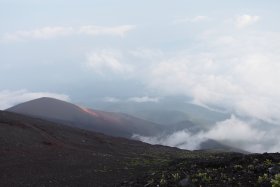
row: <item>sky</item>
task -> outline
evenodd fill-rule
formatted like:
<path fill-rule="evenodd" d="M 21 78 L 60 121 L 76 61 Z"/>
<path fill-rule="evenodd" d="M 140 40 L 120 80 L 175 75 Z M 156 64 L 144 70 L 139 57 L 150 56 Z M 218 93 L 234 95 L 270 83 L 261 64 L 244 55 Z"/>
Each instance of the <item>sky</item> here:
<path fill-rule="evenodd" d="M 121 99 L 133 101 L 153 102 L 167 96 L 184 96 L 190 99 L 192 103 L 211 108 L 219 108 L 234 114 L 251 118 L 255 118 L 279 125 L 280 117 L 280 24 L 279 1 L 275 0 L 266 1 L 254 0 L 241 1 L 207 0 L 148 0 L 137 1 L 125 0 L 83 0 L 79 1 L 67 0 L 0 0 L 0 108 L 4 109 L 20 102 L 43 96 L 48 96 L 83 104 L 91 103 L 96 100 L 115 102 Z"/>

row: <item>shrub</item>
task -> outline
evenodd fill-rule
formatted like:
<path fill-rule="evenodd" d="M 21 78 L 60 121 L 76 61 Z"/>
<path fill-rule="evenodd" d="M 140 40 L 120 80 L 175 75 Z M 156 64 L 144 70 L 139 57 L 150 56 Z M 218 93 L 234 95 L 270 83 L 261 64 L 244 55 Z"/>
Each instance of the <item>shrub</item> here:
<path fill-rule="evenodd" d="M 238 169 L 243 169 L 242 165 L 234 165 L 234 169 L 240 170 Z"/>
<path fill-rule="evenodd" d="M 273 177 L 275 178 L 271 180 L 272 187 L 280 187 L 280 174 L 277 174 Z"/>
<path fill-rule="evenodd" d="M 207 173 L 200 173 L 197 175 L 200 179 L 201 178 L 202 181 L 205 182 L 210 182 L 212 178 L 210 177 L 212 176 L 208 176 Z"/>
<path fill-rule="evenodd" d="M 175 182 L 179 180 L 180 179 L 180 175 L 177 173 L 173 174 L 172 175 L 172 176 Z"/>
<path fill-rule="evenodd" d="M 262 175 L 264 176 L 259 176 L 258 178 L 258 182 L 259 184 L 269 181 L 268 175 L 266 174 Z"/>
<path fill-rule="evenodd" d="M 272 165 L 272 161 L 270 159 L 266 159 L 264 162 L 265 165 L 270 166 Z"/>
<path fill-rule="evenodd" d="M 163 173 L 162 176 L 160 180 L 160 185 L 162 186 L 167 184 L 167 182 Z"/>

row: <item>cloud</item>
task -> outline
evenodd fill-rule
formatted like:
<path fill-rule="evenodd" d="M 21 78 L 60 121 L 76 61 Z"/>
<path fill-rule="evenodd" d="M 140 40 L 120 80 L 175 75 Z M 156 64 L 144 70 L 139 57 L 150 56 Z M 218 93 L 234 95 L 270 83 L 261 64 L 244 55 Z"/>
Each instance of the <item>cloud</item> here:
<path fill-rule="evenodd" d="M 278 135 L 280 132 L 280 128 L 271 130 L 271 128 L 265 128 L 261 129 L 257 126 L 256 122 L 250 121 L 244 121 L 232 115 L 231 118 L 224 121 L 218 123 L 208 131 L 201 131 L 197 133 L 192 133 L 187 130 L 178 131 L 168 135 L 164 135 L 155 137 L 145 137 L 138 135 L 133 135 L 133 138 L 138 139 L 145 142 L 153 144 L 158 144 L 178 147 L 183 149 L 187 149 L 191 150 L 200 149 L 200 144 L 206 140 L 211 139 L 216 140 L 227 145 L 231 146 L 251 152 L 279 152 L 280 148 L 280 138 Z"/>
<path fill-rule="evenodd" d="M 115 97 L 104 97 L 103 100 L 105 102 L 113 103 L 120 102 L 130 102 L 141 103 L 152 102 L 156 103 L 160 101 L 160 98 L 158 97 L 154 97 L 145 96 L 141 97 L 132 97 L 124 99 L 117 98 Z"/>
<path fill-rule="evenodd" d="M 196 16 L 191 18 L 190 17 L 182 18 L 178 18 L 173 21 L 174 23 L 174 24 L 189 23 L 196 23 L 205 21 L 209 20 L 209 17 L 205 16 L 201 16 L 200 14 L 200 16 Z"/>
<path fill-rule="evenodd" d="M 93 36 L 104 35 L 119 36 L 123 37 L 124 36 L 130 31 L 134 29 L 136 27 L 133 25 L 124 25 L 113 27 L 105 27 L 89 25 L 87 26 L 83 26 L 79 29 L 79 33 L 84 34 L 85 34 Z"/>
<path fill-rule="evenodd" d="M 244 14 L 246 15 L 237 16 L 236 20 L 236 24 L 237 28 L 241 29 L 253 24 L 259 21 L 260 17 L 259 16 L 255 16 Z"/>
<path fill-rule="evenodd" d="M 246 31 L 243 33 L 233 33 L 225 35 L 219 31 L 207 36 L 207 38 L 201 38 L 201 43 L 203 43 L 203 47 L 193 51 L 185 50 L 174 53 L 166 57 L 157 63 L 150 66 L 145 74 L 147 87 L 154 91 L 158 91 L 162 95 L 185 95 L 193 99 L 193 102 L 205 106 L 217 106 L 239 115 L 265 120 L 271 123 L 280 124 L 280 88 L 278 85 L 280 81 L 280 64 L 278 63 L 280 59 L 280 37 L 279 33 L 254 32 Z"/>
<path fill-rule="evenodd" d="M 68 101 L 70 100 L 69 96 L 68 96 L 64 94 L 60 94 L 48 92 L 30 92 L 26 90 L 21 90 L 13 91 L 7 90 L 4 90 L 0 91 L 0 109 L 3 110 L 13 106 L 17 104 L 25 102 L 31 100 L 43 97 L 49 97 L 58 99 L 66 101 Z"/>
<path fill-rule="evenodd" d="M 122 61 L 122 53 L 118 52 L 119 51 L 107 50 L 99 50 L 101 51 L 96 51 L 92 52 L 87 55 L 87 66 L 95 72 L 104 75 L 108 73 L 125 74 L 133 72 L 133 67 L 130 65 Z"/>
<path fill-rule="evenodd" d="M 135 28 L 135 26 L 131 25 L 123 25 L 110 27 L 106 27 L 93 25 L 89 25 L 85 26 L 82 26 L 77 28 L 71 27 L 64 27 L 60 26 L 52 27 L 49 26 L 32 30 L 21 30 L 11 33 L 7 33 L 3 36 L 2 37 L 2 41 L 9 42 L 25 41 L 34 40 L 44 40 L 62 37 L 77 35 L 99 36 L 102 35 L 111 36 L 115 36 L 124 37 L 127 33 Z"/>
<path fill-rule="evenodd" d="M 212 109 L 217 109 L 235 114 L 239 116 L 263 120 L 270 123 L 280 124 L 280 88 L 278 85 L 280 81 L 280 64 L 278 63 L 280 59 L 280 34 L 271 32 L 245 30 L 242 32 L 230 31 L 224 31 L 219 29 L 210 33 L 206 36 L 202 32 L 197 38 L 197 45 L 192 50 L 188 49 L 184 49 L 166 53 L 160 50 L 143 48 L 124 50 L 98 50 L 88 54 L 87 62 L 89 68 L 102 75 L 128 75 L 137 81 L 141 81 L 146 87 L 145 89 L 160 96 L 171 95 L 184 95 L 192 99 L 192 103 Z M 140 102 L 141 98 L 133 100 Z M 148 98 L 142 98 L 144 102 Z"/>
<path fill-rule="evenodd" d="M 107 97 L 103 98 L 104 103 L 105 102 L 112 103 L 116 103 L 122 101 L 120 99 L 113 97 Z"/>
<path fill-rule="evenodd" d="M 251 125 L 250 126 L 250 121 L 248 122 L 243 121 L 232 115 L 231 118 L 221 122 L 219 122 L 209 131 L 204 134 L 208 138 L 218 140 L 223 142 L 230 141 L 237 143 L 241 142 L 242 144 L 249 142 L 253 144 L 258 142 L 263 139 L 264 139 L 265 133 L 259 130 L 258 130 Z"/>
<path fill-rule="evenodd" d="M 41 28 L 32 30 L 23 30 L 17 31 L 13 33 L 8 33 L 3 36 L 3 40 L 5 41 L 9 41 L 13 42 L 17 41 L 36 40 L 43 40 L 50 39 L 58 37 L 68 36 L 73 34 L 74 33 L 74 29 L 71 27 L 45 27 Z"/>
<path fill-rule="evenodd" d="M 135 57 L 142 59 L 151 59 L 153 60 L 162 58 L 164 55 L 164 54 L 161 50 L 157 49 L 141 48 L 137 48 L 139 49 L 136 49 L 129 51 L 130 54 Z"/>
<path fill-rule="evenodd" d="M 207 139 L 197 136 L 198 135 L 193 135 L 187 130 L 182 130 L 184 131 L 179 131 L 169 135 L 165 135 L 156 137 L 146 137 L 139 135 L 134 134 L 131 138 L 135 139 L 151 144 L 155 145 L 156 144 L 169 146 L 173 147 L 177 147 L 182 149 L 193 150 L 199 149 L 199 147 L 200 143 Z"/>
<path fill-rule="evenodd" d="M 155 103 L 159 102 L 160 98 L 156 97 L 152 97 L 145 96 L 141 97 L 132 97 L 127 100 L 130 102 L 142 103 L 149 102 L 155 102 Z"/>

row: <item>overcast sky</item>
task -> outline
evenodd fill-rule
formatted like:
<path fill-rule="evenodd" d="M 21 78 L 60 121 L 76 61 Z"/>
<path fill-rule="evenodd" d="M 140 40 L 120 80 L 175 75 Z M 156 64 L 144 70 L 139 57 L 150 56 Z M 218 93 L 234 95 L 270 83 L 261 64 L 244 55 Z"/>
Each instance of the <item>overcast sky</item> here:
<path fill-rule="evenodd" d="M 276 123 L 280 122 L 280 23 L 280 2 L 276 0 L 265 1 L 257 0 L 236 0 L 232 1 L 218 0 L 144 0 L 140 1 L 122 0 L 82 0 L 78 1 L 68 0 L 0 0 L 0 105 L 2 109 L 21 101 L 43 96 L 50 96 L 85 104 L 94 99 L 107 98 L 109 102 L 117 101 L 119 98 L 150 101 L 154 101 L 158 98 L 170 95 L 184 95 L 192 99 L 193 103 L 210 107 L 220 107 L 237 114 L 260 119 Z"/>

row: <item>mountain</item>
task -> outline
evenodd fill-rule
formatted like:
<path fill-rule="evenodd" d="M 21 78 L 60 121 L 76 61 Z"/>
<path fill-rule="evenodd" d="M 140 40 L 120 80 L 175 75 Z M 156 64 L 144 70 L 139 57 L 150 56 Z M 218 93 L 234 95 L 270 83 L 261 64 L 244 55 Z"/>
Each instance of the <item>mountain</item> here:
<path fill-rule="evenodd" d="M 160 125 L 125 114 L 119 113 L 107 112 L 96 110 L 84 108 L 78 106 L 67 102 L 51 98 L 44 97 L 23 103 L 7 109 L 7 111 L 18 113 L 35 117 L 65 124 L 71 126 L 89 130 L 99 132 L 110 135 L 130 138 L 134 134 L 138 134 L 146 136 L 151 136 L 155 135 L 160 131 L 161 127 Z"/>
<path fill-rule="evenodd" d="M 100 132 L 105 134 L 120 137 L 131 138 L 135 134 L 142 136 L 153 137 L 164 134 L 171 134 L 178 131 L 187 130 L 192 133 L 197 133 L 203 129 L 205 129 L 202 125 L 186 120 L 170 125 L 161 125 L 126 114 L 113 112 L 108 112 L 80 107 L 76 105 L 63 101 L 51 98 L 44 97 L 26 102 L 7 109 L 7 111 L 30 116 L 70 126 L 72 127 L 79 128 L 96 132 Z M 244 151 L 225 145 L 219 141 L 210 140 L 205 142 L 200 145 L 200 149 L 204 149 L 208 150 L 210 149 L 226 151 L 244 152 Z"/>
<path fill-rule="evenodd" d="M 230 118 L 230 114 L 226 112 L 221 112 L 217 109 L 218 110 L 211 109 L 196 105 L 191 103 L 191 100 L 185 97 L 173 96 L 161 98 L 158 102 L 142 102 L 122 101 L 114 102 L 96 101 L 93 103 L 95 107 L 101 110 L 116 112 L 121 112 L 138 117 L 139 118 L 154 122 L 155 123 L 166 125 L 173 125 L 185 121 L 190 121 L 193 123 L 198 124 L 207 129 L 212 125 L 219 121 L 223 121 Z"/>
<path fill-rule="evenodd" d="M 208 139 L 204 141 L 200 144 L 200 145 L 199 149 L 202 150 L 206 151 L 219 152 L 234 152 L 248 154 L 250 153 L 247 151 L 230 146 L 224 144 L 218 141 L 212 139 Z"/>

